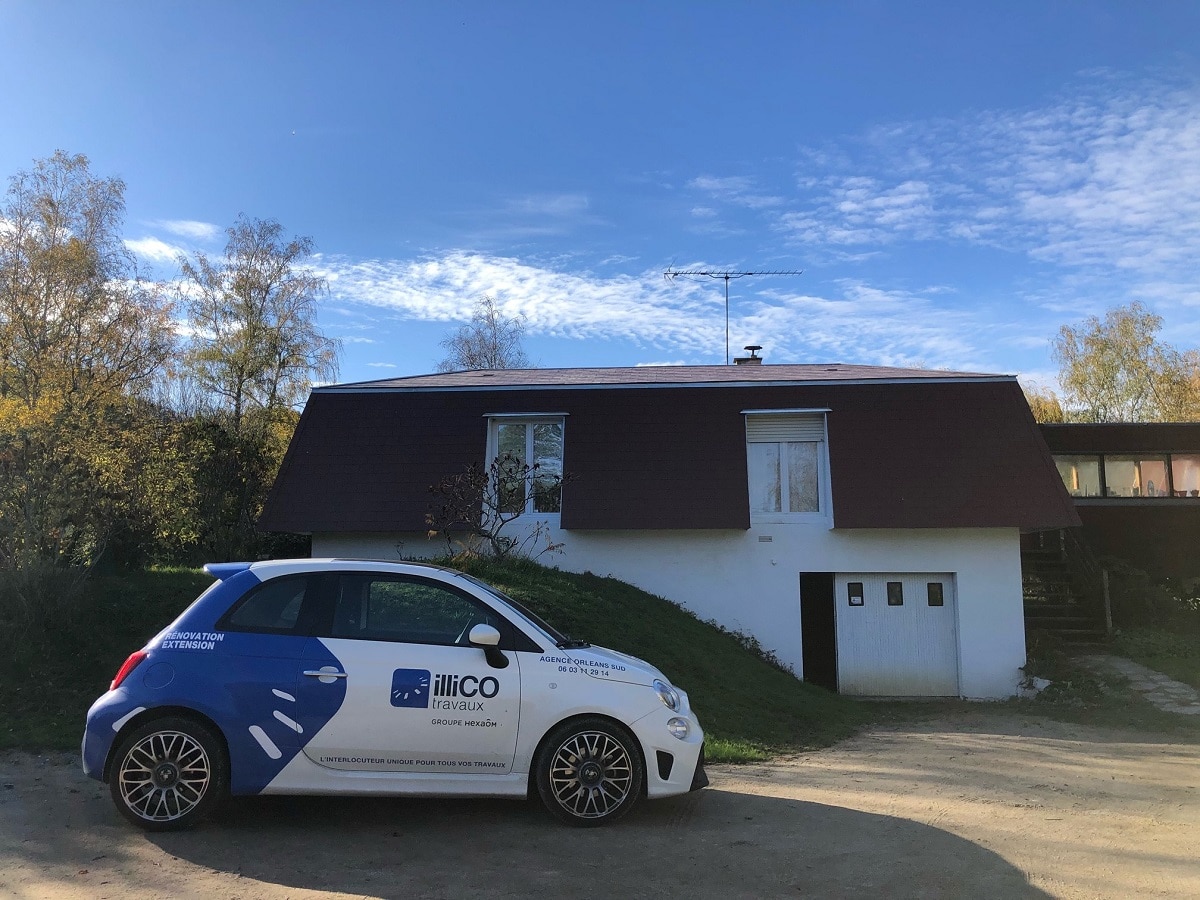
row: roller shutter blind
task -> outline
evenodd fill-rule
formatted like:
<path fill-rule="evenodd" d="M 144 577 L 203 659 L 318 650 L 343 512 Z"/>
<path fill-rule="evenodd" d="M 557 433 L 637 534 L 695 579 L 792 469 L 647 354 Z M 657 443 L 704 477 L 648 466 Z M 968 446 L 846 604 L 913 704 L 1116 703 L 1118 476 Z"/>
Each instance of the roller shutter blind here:
<path fill-rule="evenodd" d="M 773 414 L 751 413 L 746 416 L 747 441 L 755 443 L 794 442 L 819 442 L 825 440 L 825 423 L 823 414 Z"/>

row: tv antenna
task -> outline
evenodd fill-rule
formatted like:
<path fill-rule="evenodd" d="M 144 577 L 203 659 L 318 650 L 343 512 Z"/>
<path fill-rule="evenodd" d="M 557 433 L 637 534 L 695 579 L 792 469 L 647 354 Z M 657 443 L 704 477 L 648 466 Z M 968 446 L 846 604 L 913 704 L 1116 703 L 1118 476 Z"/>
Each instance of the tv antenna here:
<path fill-rule="evenodd" d="M 723 279 L 725 283 L 725 364 L 729 365 L 730 359 L 729 346 L 730 342 L 729 329 L 729 282 L 733 279 L 752 276 L 797 276 L 803 274 L 803 270 L 768 270 L 746 271 L 718 270 L 676 270 L 670 267 L 663 275 L 669 282 L 680 276 L 702 276 L 717 279 Z"/>

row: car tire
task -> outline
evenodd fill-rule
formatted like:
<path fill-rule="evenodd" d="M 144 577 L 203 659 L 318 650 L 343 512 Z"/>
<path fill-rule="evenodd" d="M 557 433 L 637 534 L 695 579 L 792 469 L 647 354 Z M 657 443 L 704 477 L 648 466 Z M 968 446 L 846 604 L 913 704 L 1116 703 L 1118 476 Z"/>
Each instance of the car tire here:
<path fill-rule="evenodd" d="M 592 827 L 614 822 L 629 813 L 641 799 L 644 787 L 643 761 L 635 738 L 625 729 L 607 719 L 590 717 L 565 722 L 552 731 L 544 742 L 535 763 L 537 786 L 540 798 L 549 812 L 560 821 L 573 826 Z"/>
<path fill-rule="evenodd" d="M 164 717 L 140 725 L 121 741 L 114 755 L 109 778 L 110 792 L 120 813 L 131 822 L 148 831 L 165 831 L 189 828 L 214 812 L 228 793 L 229 768 L 223 744 L 209 727 L 193 720 L 179 717 Z"/>

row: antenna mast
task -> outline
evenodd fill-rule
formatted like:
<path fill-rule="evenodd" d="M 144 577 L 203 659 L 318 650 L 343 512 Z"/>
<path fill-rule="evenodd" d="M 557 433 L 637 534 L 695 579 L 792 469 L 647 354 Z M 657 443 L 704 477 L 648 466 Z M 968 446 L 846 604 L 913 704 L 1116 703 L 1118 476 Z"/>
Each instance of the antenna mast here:
<path fill-rule="evenodd" d="M 751 276 L 797 276 L 803 274 L 803 270 L 768 270 L 746 271 L 718 270 L 676 270 L 671 268 L 664 272 L 664 277 L 671 282 L 678 276 L 702 276 L 717 279 L 723 279 L 725 283 L 725 365 L 730 363 L 729 309 L 729 280 Z"/>

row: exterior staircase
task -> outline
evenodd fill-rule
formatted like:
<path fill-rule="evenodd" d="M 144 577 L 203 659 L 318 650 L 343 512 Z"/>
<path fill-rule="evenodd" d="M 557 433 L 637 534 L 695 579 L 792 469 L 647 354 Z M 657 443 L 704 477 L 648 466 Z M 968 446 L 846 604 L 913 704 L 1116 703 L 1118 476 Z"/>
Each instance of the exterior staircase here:
<path fill-rule="evenodd" d="M 1048 541 L 1052 546 L 1043 549 L 1025 550 L 1021 553 L 1023 578 L 1024 608 L 1027 640 L 1032 632 L 1039 631 L 1053 635 L 1070 650 L 1089 650 L 1101 648 L 1108 637 L 1102 600 L 1084 595 L 1079 588 L 1081 579 L 1068 557 L 1064 541 Z"/>

